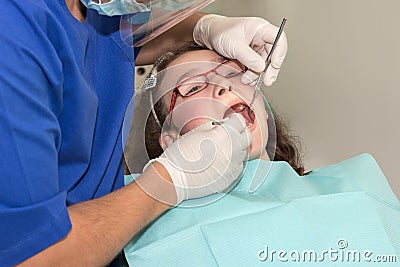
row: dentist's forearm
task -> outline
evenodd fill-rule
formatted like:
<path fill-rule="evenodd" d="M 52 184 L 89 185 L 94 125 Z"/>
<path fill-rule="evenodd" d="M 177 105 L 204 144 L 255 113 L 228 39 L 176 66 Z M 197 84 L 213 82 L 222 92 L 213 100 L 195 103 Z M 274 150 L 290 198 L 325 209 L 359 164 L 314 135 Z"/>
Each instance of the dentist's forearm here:
<path fill-rule="evenodd" d="M 145 193 L 138 184 L 134 182 L 112 193 L 100 198 L 80 203 L 69 207 L 68 209 L 72 225 L 72 228 L 66 237 L 33 257 L 23 262 L 18 266 L 104 266 L 111 262 L 133 236 L 170 207 Z M 152 183 L 157 188 L 157 182 L 152 182 L 161 179 L 153 167 L 149 167 L 139 179 L 143 185 L 145 180 L 147 184 Z M 172 194 L 173 198 L 176 198 L 173 187 L 160 186 L 157 190 L 165 190 Z M 166 179 L 170 179 L 168 174 L 163 167 L 157 169 L 162 171 L 161 175 Z"/>

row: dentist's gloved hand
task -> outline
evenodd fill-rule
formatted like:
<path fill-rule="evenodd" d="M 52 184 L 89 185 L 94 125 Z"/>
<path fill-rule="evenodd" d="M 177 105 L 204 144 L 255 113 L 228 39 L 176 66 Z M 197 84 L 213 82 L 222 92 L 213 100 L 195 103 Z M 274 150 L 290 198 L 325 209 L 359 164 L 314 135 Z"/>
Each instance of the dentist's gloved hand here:
<path fill-rule="evenodd" d="M 236 59 L 250 69 L 242 76 L 242 82 L 246 84 L 253 82 L 257 79 L 259 73 L 265 69 L 265 61 L 271 48 L 279 29 L 264 19 L 255 17 L 227 17 L 210 14 L 202 17 L 197 23 L 193 32 L 193 37 L 196 43 L 211 49 L 228 58 Z M 286 36 L 283 32 L 272 55 L 271 62 L 263 81 L 265 85 L 270 86 L 277 78 L 279 71 L 287 52 L 287 41 Z"/>
<path fill-rule="evenodd" d="M 160 157 L 153 160 L 148 163 L 145 168 L 155 161 L 162 164 L 169 174 L 173 182 L 177 196 L 177 204 L 184 200 L 202 197 L 215 193 L 219 193 L 230 189 L 241 173 L 243 168 L 243 162 L 247 155 L 247 149 L 251 142 L 251 135 L 245 124 L 244 118 L 239 114 L 234 113 L 230 118 L 218 125 L 214 125 L 208 121 L 179 138 L 168 147 Z"/>

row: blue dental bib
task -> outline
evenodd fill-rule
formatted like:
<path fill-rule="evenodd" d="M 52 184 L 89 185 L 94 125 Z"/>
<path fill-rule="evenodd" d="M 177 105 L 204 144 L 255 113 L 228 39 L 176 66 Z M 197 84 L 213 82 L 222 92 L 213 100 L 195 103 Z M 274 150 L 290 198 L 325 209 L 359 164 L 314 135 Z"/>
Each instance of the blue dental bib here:
<path fill-rule="evenodd" d="M 130 266 L 289 266 L 365 266 L 397 266 L 400 260 L 400 204 L 393 193 L 377 163 L 369 154 L 363 154 L 336 164 L 316 169 L 305 176 L 300 176 L 285 162 L 272 162 L 261 160 L 248 161 L 242 179 L 231 192 L 206 205 L 189 208 L 177 207 L 168 211 L 139 234 L 125 247 L 125 255 Z M 262 181 L 255 191 L 251 188 L 255 180 Z M 125 176 L 126 183 L 132 182 L 133 176 Z"/>

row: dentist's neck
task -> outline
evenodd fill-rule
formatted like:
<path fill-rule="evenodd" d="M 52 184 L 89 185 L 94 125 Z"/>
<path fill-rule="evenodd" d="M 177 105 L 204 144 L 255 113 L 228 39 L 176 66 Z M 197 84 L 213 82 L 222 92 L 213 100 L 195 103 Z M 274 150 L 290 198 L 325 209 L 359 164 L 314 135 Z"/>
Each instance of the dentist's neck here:
<path fill-rule="evenodd" d="M 68 8 L 71 13 L 76 19 L 82 23 L 84 23 L 86 15 L 86 7 L 82 4 L 80 0 L 65 0 Z"/>

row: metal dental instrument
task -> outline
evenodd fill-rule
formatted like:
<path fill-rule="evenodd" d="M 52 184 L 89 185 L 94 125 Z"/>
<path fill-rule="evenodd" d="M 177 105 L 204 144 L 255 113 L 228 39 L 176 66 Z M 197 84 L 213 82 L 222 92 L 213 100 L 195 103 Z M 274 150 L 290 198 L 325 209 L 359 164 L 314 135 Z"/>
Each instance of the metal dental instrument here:
<path fill-rule="evenodd" d="M 264 70 L 264 71 L 261 72 L 257 80 L 255 87 L 255 91 L 253 95 L 253 97 L 249 105 L 249 107 L 252 107 L 252 105 L 255 99 L 261 88 L 261 85 L 263 81 L 265 74 L 268 68 L 271 63 L 271 60 L 272 54 L 275 48 L 280 37 L 284 27 L 287 19 L 285 18 L 284 17 L 281 23 L 281 24 L 270 51 L 266 59 L 266 66 Z"/>

